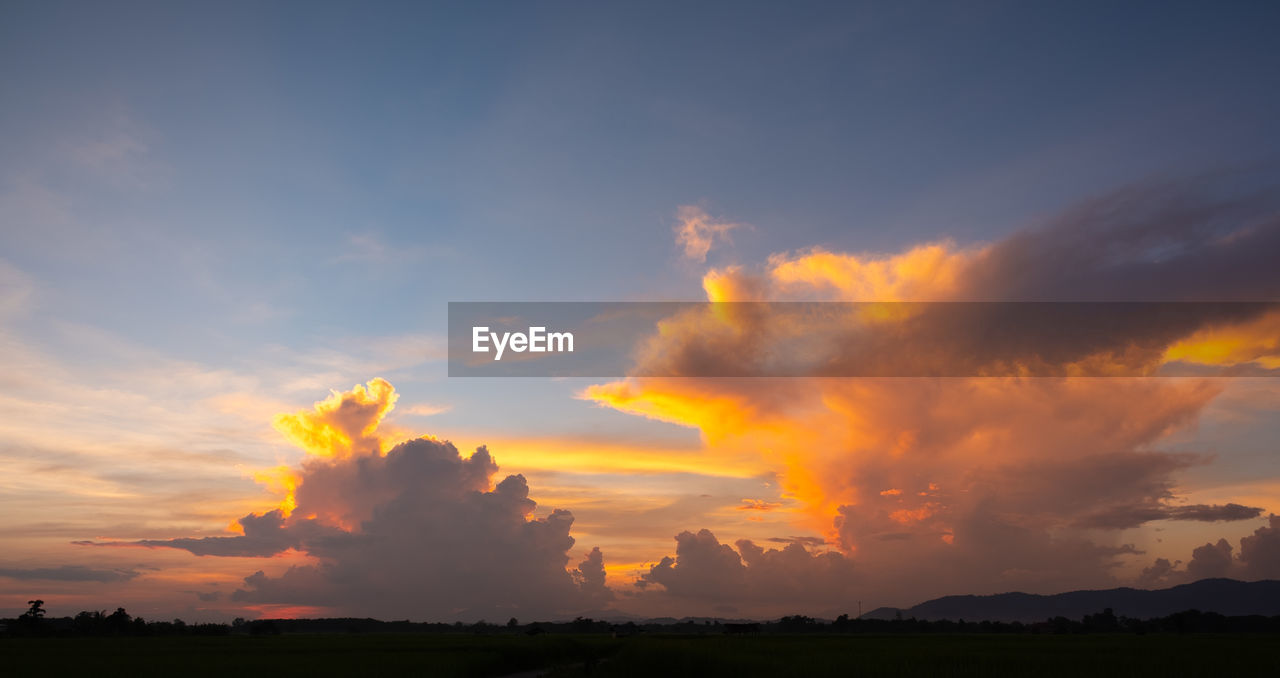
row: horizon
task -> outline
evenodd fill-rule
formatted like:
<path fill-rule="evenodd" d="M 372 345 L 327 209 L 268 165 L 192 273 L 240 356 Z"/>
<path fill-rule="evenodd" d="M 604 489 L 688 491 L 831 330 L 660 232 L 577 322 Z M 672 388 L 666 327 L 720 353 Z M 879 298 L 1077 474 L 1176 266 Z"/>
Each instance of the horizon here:
<path fill-rule="evenodd" d="M 497 627 L 510 626 L 513 619 L 521 627 L 536 626 L 540 624 L 566 624 L 581 620 L 619 624 L 630 622 L 646 624 L 680 624 L 707 620 L 720 624 L 740 622 L 771 623 L 790 617 L 804 617 L 804 615 L 783 615 L 765 618 L 693 615 L 677 617 L 666 616 L 644 617 L 600 609 L 594 617 L 589 611 L 570 617 L 525 620 L 521 621 L 513 617 L 509 622 L 478 620 L 473 622 L 453 621 L 423 621 L 384 619 L 365 617 L 278 617 L 261 619 L 280 621 L 325 621 L 356 619 L 389 624 L 402 623 L 451 626 L 456 625 Z M 1138 591 L 1154 593 L 1189 587 L 1199 587 L 1212 582 L 1229 582 L 1233 584 L 1280 584 L 1280 580 L 1257 580 L 1251 582 L 1221 577 L 1216 577 L 1181 583 L 1158 589 L 1146 589 L 1124 586 L 1111 589 L 1093 589 L 1066 591 L 1048 594 L 1036 594 L 1019 591 L 1011 591 L 989 594 L 951 594 L 905 606 L 881 606 L 854 616 L 846 613 L 828 618 L 810 618 L 817 623 L 830 623 L 842 617 L 851 620 L 883 621 L 882 618 L 867 616 L 882 612 L 910 612 L 927 604 L 957 598 L 997 598 L 1011 596 L 1025 596 L 1037 598 L 1053 598 L 1070 594 L 1091 593 L 1107 593 L 1115 591 Z M 100 612 L 104 615 L 110 606 L 100 610 L 80 610 L 76 614 L 49 615 L 41 599 L 41 608 L 45 613 L 43 619 L 72 619 L 80 614 Z M 1221 614 L 1209 606 L 1189 608 L 1172 613 L 1177 614 L 1190 611 Z M 970 622 L 1000 621 L 981 618 L 969 618 Z M 954 621 L 947 617 L 931 619 L 926 616 L 925 620 Z M 1159 615 L 1135 618 L 1138 619 L 1157 619 Z M 247 623 L 257 620 L 236 619 Z M 147 621 L 165 623 L 165 619 Z M 1122 612 L 1119 617 L 1129 617 Z M 29 601 L 28 606 L 38 601 Z"/>
<path fill-rule="evenodd" d="M 643 5 L 288 2 L 120 3 L 5 2 L 0 13 L 0 367 L 0 617 L 18 617 L 31 599 L 74 612 L 121 607 L 148 619 L 351 617 L 465 621 L 610 612 L 641 618 L 821 618 L 955 595 L 1167 587 L 1213 578 L 1280 580 L 1280 117 L 1278 7 L 1264 3 L 918 3 L 647 3 Z M 480 301 L 531 314 L 464 324 Z M 536 328 L 557 335 L 556 351 L 524 351 Z M 459 352 L 481 327 L 499 353 Z M 1150 316 L 1098 312 L 1111 302 L 1142 302 Z M 611 300 L 654 314 L 623 322 Z M 1023 316 L 990 309 L 1036 301 Z"/>

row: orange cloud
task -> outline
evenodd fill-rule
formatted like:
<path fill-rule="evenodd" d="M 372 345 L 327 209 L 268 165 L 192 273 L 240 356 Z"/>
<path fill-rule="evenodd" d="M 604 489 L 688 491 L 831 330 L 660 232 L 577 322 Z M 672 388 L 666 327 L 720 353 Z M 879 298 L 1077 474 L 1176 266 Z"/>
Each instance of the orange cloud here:
<path fill-rule="evenodd" d="M 1184 362 L 1208 365 L 1225 365 L 1232 366 L 1253 364 L 1268 370 L 1280 370 L 1280 311 L 1266 314 L 1245 322 L 1204 328 L 1170 346 L 1164 354 L 1165 362 Z"/>
<path fill-rule="evenodd" d="M 255 481 L 265 486 L 273 493 L 285 495 L 278 506 L 285 517 L 289 516 L 297 506 L 296 497 L 296 491 L 300 476 L 296 470 L 288 466 L 282 465 L 271 468 L 253 471 L 251 475 Z M 244 532 L 238 523 L 233 523 L 232 531 Z"/>
<path fill-rule="evenodd" d="M 254 473 L 255 479 L 284 496 L 280 508 L 239 518 L 235 536 L 223 536 L 80 543 L 87 546 L 121 546 L 180 549 L 198 556 L 271 558 L 282 554 L 301 553 L 309 559 L 280 572 L 258 571 L 246 577 L 228 599 L 251 609 L 319 609 L 381 617 L 478 618 L 519 612 L 521 616 L 570 615 L 607 604 L 613 594 L 606 586 L 603 552 L 593 548 L 574 570 L 568 568 L 573 515 L 558 508 L 539 518 L 525 476 L 516 474 L 495 482 L 498 467 L 485 446 L 464 457 L 452 443 L 425 436 L 390 445 L 377 428 L 397 399 L 393 386 L 379 378 L 345 392 L 334 392 L 311 410 L 276 417 L 277 428 L 310 454 L 297 469 L 283 466 Z"/>
<path fill-rule="evenodd" d="M 363 385 L 355 385 L 351 391 L 341 393 L 334 390 L 327 399 L 315 404 L 312 411 L 277 415 L 273 424 L 288 440 L 312 455 L 319 457 L 345 458 L 355 454 L 382 454 L 383 441 L 374 433 L 386 414 L 393 408 L 398 397 L 390 383 L 380 378 L 376 378 Z"/>
<path fill-rule="evenodd" d="M 1027 584 L 1045 588 L 1096 584 L 1134 548 L 1117 542 L 1116 528 L 1155 519 L 1196 519 L 1192 513 L 1173 511 L 1176 473 L 1205 459 L 1158 451 L 1159 443 L 1170 433 L 1192 425 L 1223 385 L 1206 379 L 1090 379 L 1070 375 L 1154 371 L 1165 360 L 1187 358 L 1265 362 L 1275 352 L 1276 320 L 1252 317 L 1229 331 L 1186 337 L 1198 327 L 1136 328 L 1132 341 L 1037 356 L 1034 373 L 1060 374 L 1054 378 L 1025 378 L 1019 365 L 994 365 L 986 378 L 893 379 L 679 377 L 686 374 L 735 373 L 706 367 L 722 360 L 741 373 L 769 373 L 758 368 L 786 360 L 819 368 L 863 348 L 846 328 L 867 323 L 891 330 L 914 320 L 912 308 L 871 305 L 856 318 L 820 314 L 779 317 L 751 306 L 713 305 L 664 320 L 639 353 L 634 377 L 586 388 L 580 395 L 603 406 L 700 430 L 709 456 L 759 459 L 777 472 L 784 494 L 804 507 L 804 522 L 887 582 L 925 581 L 943 591 Z M 771 256 L 761 271 L 738 266 L 710 270 L 702 281 L 709 301 L 815 301 L 1124 300 L 1117 289 L 1149 299 L 1215 299 L 1213 289 L 1190 284 L 1183 269 L 1204 270 L 1198 256 L 1251 281 L 1268 275 L 1251 249 L 1280 231 L 1251 232 L 1252 244 L 1208 238 L 1192 217 L 1149 208 L 1150 195 L 1134 192 L 1083 206 L 1046 228 L 966 250 L 946 242 L 914 246 L 892 255 L 843 254 L 819 249 Z M 939 342 L 935 354 L 905 353 L 906 360 L 977 363 L 971 349 Z M 1181 254 L 1152 264 L 1148 245 L 1157 232 Z M 1256 297 L 1257 288 L 1231 287 L 1233 278 L 1221 277 L 1223 298 Z M 1208 506 L 1194 515 L 1252 515 L 1256 510 Z"/>
<path fill-rule="evenodd" d="M 765 512 L 772 511 L 782 506 L 781 502 L 768 502 L 764 500 L 754 499 L 748 499 L 744 498 L 741 505 L 737 506 L 736 509 L 742 511 L 761 511 Z"/>
<path fill-rule="evenodd" d="M 968 269 L 981 259 L 984 249 L 959 250 L 950 241 L 915 246 L 901 253 L 889 255 L 857 255 L 837 253 L 817 248 L 796 255 L 776 254 L 770 257 L 765 275 L 770 285 L 789 298 L 884 302 L 913 301 L 946 301 L 956 298 L 962 278 Z"/>

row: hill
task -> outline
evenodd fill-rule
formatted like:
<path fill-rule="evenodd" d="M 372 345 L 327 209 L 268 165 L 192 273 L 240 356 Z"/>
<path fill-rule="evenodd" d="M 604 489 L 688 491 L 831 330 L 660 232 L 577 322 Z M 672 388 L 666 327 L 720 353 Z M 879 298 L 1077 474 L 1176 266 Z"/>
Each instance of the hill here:
<path fill-rule="evenodd" d="M 917 618 L 929 620 L 950 619 L 1036 622 L 1059 616 L 1075 619 L 1110 607 L 1116 615 L 1144 619 L 1164 616 L 1191 609 L 1231 616 L 1253 615 L 1280 616 L 1280 581 L 1243 582 L 1229 579 L 1205 579 L 1196 582 L 1158 590 L 1133 589 L 1127 587 L 1103 590 L 1082 590 L 1049 595 L 1041 595 L 1016 592 L 991 595 L 960 595 L 941 597 L 905 609 L 882 607 L 862 615 L 867 619 Z"/>

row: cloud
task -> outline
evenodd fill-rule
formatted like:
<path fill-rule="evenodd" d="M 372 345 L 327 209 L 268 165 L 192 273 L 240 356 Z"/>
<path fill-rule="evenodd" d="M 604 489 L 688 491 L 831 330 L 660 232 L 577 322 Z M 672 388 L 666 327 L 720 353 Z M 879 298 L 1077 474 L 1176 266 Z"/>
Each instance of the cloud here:
<path fill-rule="evenodd" d="M 1267 253 L 1280 249 L 1280 217 L 1274 185 L 1249 193 L 1238 188 L 1239 175 L 1134 185 L 1078 204 L 1050 221 L 1044 228 L 1020 232 L 984 250 L 963 277 L 961 287 L 970 299 L 1097 301 L 1138 300 L 1147 301 L 1248 301 L 1280 298 L 1280 281 Z"/>
<path fill-rule="evenodd" d="M 373 434 L 384 417 L 393 408 L 398 397 L 390 383 L 382 379 L 373 379 L 366 385 L 355 385 L 351 391 L 343 393 L 333 391 L 327 400 L 316 403 L 312 411 L 278 415 L 274 422 L 275 427 L 292 442 L 313 455 L 343 457 L 359 454 L 376 455 L 382 453 L 382 439 Z"/>
<path fill-rule="evenodd" d="M 88 582 L 107 583 L 128 581 L 140 575 L 138 571 L 130 569 L 102 569 L 76 565 L 64 565 L 58 567 L 36 568 L 25 569 L 17 568 L 0 568 L 0 577 L 5 577 L 21 580 L 70 582 Z"/>
<path fill-rule="evenodd" d="M 949 593 L 1060 589 L 1114 584 L 1118 566 L 1141 552 L 1120 540 L 1119 530 L 1154 520 L 1216 521 L 1255 518 L 1261 510 L 1240 504 L 1182 505 L 1174 477 L 1210 458 L 1159 449 L 1167 435 L 1192 426 L 1223 385 L 1209 379 L 1073 379 L 1086 369 L 1159 369 L 1169 347 L 1207 328 L 1260 328 L 1258 310 L 1174 321 L 1117 322 L 1118 330 L 1100 338 L 1071 336 L 1070 325 L 1047 325 L 1027 364 L 1060 378 L 1023 378 L 1024 366 L 991 364 L 982 337 L 998 340 L 1005 329 L 997 320 L 973 325 L 956 337 L 945 315 L 886 315 L 847 319 L 822 315 L 780 318 L 757 306 L 702 309 L 666 320 L 638 357 L 634 374 L 759 373 L 761 361 L 787 361 L 792 373 L 816 374 L 852 356 L 964 366 L 963 374 L 993 374 L 984 378 L 922 379 L 747 379 L 635 377 L 587 388 L 581 396 L 616 410 L 699 429 L 708 459 L 755 457 L 777 472 L 784 493 L 805 511 L 800 524 L 824 535 L 885 595 L 920 596 Z M 773 255 L 761 269 L 736 266 L 709 270 L 702 282 L 710 301 L 1118 301 L 1251 300 L 1280 297 L 1280 273 L 1263 253 L 1280 245 L 1280 213 L 1273 201 L 1177 184 L 1130 188 L 1071 209 L 1042 228 L 1016 233 L 1001 241 L 962 248 L 943 240 L 888 254 L 847 254 L 818 249 Z M 711 562 L 732 573 L 732 556 L 699 535 L 685 537 L 691 562 Z M 646 581 L 671 580 L 671 596 L 695 595 L 699 586 L 682 586 L 673 560 L 646 575 Z"/>
<path fill-rule="evenodd" d="M 1187 565 L 1187 572 L 1192 580 L 1221 577 L 1227 576 L 1232 565 L 1232 547 L 1226 539 L 1221 539 L 1216 543 L 1207 543 L 1193 550 L 1192 558 Z"/>
<path fill-rule="evenodd" d="M 770 502 L 758 499 L 741 499 L 742 503 L 735 508 L 741 511 L 756 511 L 767 512 L 775 510 L 783 505 L 779 502 Z"/>
<path fill-rule="evenodd" d="M 768 542 L 790 544 L 795 543 L 810 548 L 827 545 L 826 540 L 820 537 L 804 536 L 790 536 L 788 537 L 772 537 L 767 539 Z"/>
<path fill-rule="evenodd" d="M 1280 579 L 1280 516 L 1271 515 L 1268 520 L 1268 525 L 1256 529 L 1254 533 L 1241 539 L 1239 559 L 1244 576 L 1250 579 Z"/>
<path fill-rule="evenodd" d="M 407 407 L 403 410 L 404 414 L 422 417 L 432 416 L 446 412 L 451 409 L 451 405 L 437 405 L 426 403 L 421 403 Z"/>
<path fill-rule="evenodd" d="M 284 496 L 280 508 L 240 518 L 243 535 L 120 542 L 116 545 L 182 549 L 201 556 L 271 556 L 293 548 L 314 562 L 295 565 L 276 577 L 261 571 L 249 575 L 229 599 L 244 605 L 306 605 L 326 608 L 335 614 L 442 620 L 570 615 L 608 602 L 610 594 L 604 583 L 603 553 L 594 548 L 574 571 L 566 568 L 575 540 L 569 534 L 574 518 L 568 511 L 554 510 L 539 518 L 524 476 L 510 475 L 495 483 L 498 466 L 484 446 L 464 458 L 452 443 L 424 437 L 389 445 L 379 434 L 378 425 L 394 406 L 397 394 L 387 381 L 376 379 L 318 402 L 311 410 L 276 417 L 277 428 L 310 454 L 299 469 L 275 470 L 293 474 L 277 485 Z"/>
<path fill-rule="evenodd" d="M 1249 580 L 1280 579 L 1280 517 L 1273 514 L 1267 518 L 1267 524 L 1256 528 L 1252 534 L 1243 536 L 1240 540 L 1238 554 L 1228 539 L 1222 538 L 1215 542 L 1208 542 L 1194 549 L 1185 570 L 1176 570 L 1166 559 L 1160 558 L 1150 567 L 1144 569 L 1137 581 L 1139 586 L 1179 583 L 1207 578 L 1228 577 Z"/>
<path fill-rule="evenodd" d="M 692 603 L 704 614 L 714 613 L 731 614 L 741 611 L 786 610 L 793 613 L 800 610 L 833 610 L 856 600 L 855 589 L 860 583 L 856 577 L 853 562 L 838 553 L 810 553 L 802 543 L 792 542 L 782 549 L 764 549 L 749 540 L 737 540 L 734 548 L 719 541 L 711 531 L 704 529 L 696 533 L 686 531 L 676 536 L 676 555 L 664 557 L 634 583 L 646 595 L 674 605 Z"/>
<path fill-rule="evenodd" d="M 897 253 L 838 253 L 819 248 L 773 254 L 763 268 L 733 266 L 709 270 L 702 281 L 709 301 L 789 301 L 916 302 L 896 307 L 852 308 L 836 305 L 825 311 L 782 305 L 698 308 L 666 320 L 639 358 L 634 374 L 694 376 L 781 374 L 908 376 L 1147 374 L 1172 361 L 1271 368 L 1280 365 L 1280 310 L 1274 303 L 1237 303 L 1280 299 L 1280 278 L 1266 253 L 1280 248 L 1280 207 L 1275 199 L 1225 194 L 1226 189 L 1183 182 L 1132 187 L 1083 203 L 1037 229 L 1020 231 L 1000 241 L 961 248 L 948 241 L 919 244 Z M 1084 302 L 1073 307 L 1026 302 Z M 1138 307 L 1116 302 L 1172 302 Z M 1072 313 L 1082 313 L 1092 322 L 1075 322 Z M 1022 302 L 978 305 L 958 302 Z"/>
<path fill-rule="evenodd" d="M 1263 512 L 1262 508 L 1245 506 L 1233 503 L 1222 505 L 1211 505 L 1199 504 L 1195 505 L 1173 506 L 1157 504 L 1141 505 L 1117 506 L 1089 516 L 1081 521 L 1081 526 L 1108 529 L 1122 529 L 1136 527 L 1150 521 L 1165 520 L 1178 520 L 1208 522 L 1233 521 L 1245 520 L 1259 517 Z"/>
<path fill-rule="evenodd" d="M 598 547 L 594 547 L 571 574 L 585 596 L 594 604 L 603 604 L 614 599 L 614 593 L 606 584 L 606 571 L 604 565 L 602 552 Z"/>
<path fill-rule="evenodd" d="M 299 549 L 310 543 L 342 534 L 341 530 L 314 520 L 296 520 L 287 524 L 284 513 L 281 508 L 261 514 L 250 514 L 236 520 L 244 534 L 240 536 L 224 537 L 181 538 L 160 540 L 148 539 L 124 542 L 114 541 L 75 541 L 76 545 L 91 546 L 169 548 L 182 549 L 199 556 L 242 557 L 268 557 L 292 548 Z"/>
<path fill-rule="evenodd" d="M 686 258 L 699 262 L 705 262 L 709 252 L 717 241 L 727 241 L 731 230 L 740 228 L 742 224 L 722 221 L 714 218 L 697 206 L 685 205 L 677 209 L 677 220 L 674 229 L 677 244 L 681 247 Z"/>
<path fill-rule="evenodd" d="M 1157 558 L 1151 566 L 1144 568 L 1135 583 L 1136 587 L 1151 589 L 1161 588 L 1170 584 L 1175 577 L 1182 573 L 1175 569 L 1181 561 L 1172 562 L 1165 558 Z"/>

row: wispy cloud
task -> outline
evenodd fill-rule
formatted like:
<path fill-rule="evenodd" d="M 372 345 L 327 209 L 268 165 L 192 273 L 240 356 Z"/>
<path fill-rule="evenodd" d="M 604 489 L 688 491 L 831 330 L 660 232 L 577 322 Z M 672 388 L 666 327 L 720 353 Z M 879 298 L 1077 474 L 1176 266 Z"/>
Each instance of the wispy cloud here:
<path fill-rule="evenodd" d="M 136 570 L 116 569 L 103 569 L 74 565 L 64 565 L 57 567 L 33 568 L 26 569 L 16 568 L 0 568 L 0 577 L 29 581 L 90 582 L 106 583 L 111 582 L 128 581 L 140 575 Z"/>
<path fill-rule="evenodd" d="M 735 229 L 742 228 L 744 224 L 722 220 L 713 217 L 700 207 L 691 205 L 684 205 L 677 209 L 676 222 L 673 228 L 677 244 L 682 248 L 685 257 L 696 262 L 705 262 L 710 251 L 715 244 L 730 241 L 729 232 Z"/>
<path fill-rule="evenodd" d="M 427 417 L 432 416 L 446 412 L 453 408 L 451 405 L 440 405 L 425 403 L 420 403 L 401 408 L 401 413 L 412 416 Z"/>

